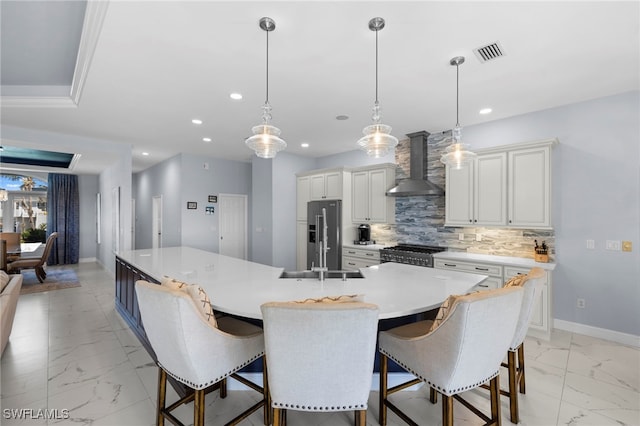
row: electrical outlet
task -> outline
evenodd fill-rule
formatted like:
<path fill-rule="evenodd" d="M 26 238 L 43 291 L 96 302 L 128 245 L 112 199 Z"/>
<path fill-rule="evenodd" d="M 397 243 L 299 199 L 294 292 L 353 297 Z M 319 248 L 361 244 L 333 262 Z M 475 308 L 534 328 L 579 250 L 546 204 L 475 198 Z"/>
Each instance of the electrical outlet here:
<path fill-rule="evenodd" d="M 608 250 L 616 251 L 620 251 L 620 247 L 621 245 L 619 240 L 607 240 L 606 242 L 605 249 Z"/>
<path fill-rule="evenodd" d="M 587 239 L 586 242 L 586 248 L 589 249 L 594 249 L 595 247 L 595 241 L 592 239 Z"/>
<path fill-rule="evenodd" d="M 458 236 L 460 241 L 464 241 L 464 233 L 459 233 L 459 235 Z"/>
<path fill-rule="evenodd" d="M 577 305 L 576 303 L 577 308 L 584 309 L 586 307 L 586 303 L 585 299 L 581 298 L 578 298 L 577 301 Z"/>
<path fill-rule="evenodd" d="M 482 240 L 482 235 L 480 234 L 476 234 L 476 240 L 477 242 L 481 242 Z"/>
<path fill-rule="evenodd" d="M 632 250 L 632 242 L 630 241 L 622 241 L 622 251 L 629 252 L 633 251 Z"/>

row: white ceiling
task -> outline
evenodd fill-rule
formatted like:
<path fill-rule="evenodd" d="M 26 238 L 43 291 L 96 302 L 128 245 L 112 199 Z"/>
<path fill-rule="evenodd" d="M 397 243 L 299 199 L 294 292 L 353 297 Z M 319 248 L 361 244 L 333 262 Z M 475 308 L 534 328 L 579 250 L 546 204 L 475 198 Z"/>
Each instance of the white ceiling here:
<path fill-rule="evenodd" d="M 252 157 L 243 142 L 260 119 L 265 95 L 265 33 L 257 24 L 263 15 L 274 19 L 278 28 L 270 34 L 269 99 L 273 107 L 273 124 L 279 127 L 291 153 L 316 157 L 353 150 L 364 126 L 370 124 L 375 91 L 375 35 L 367 26 L 369 19 L 380 15 L 387 25 L 379 34 L 379 95 L 384 123 L 393 126 L 393 134 L 402 139 L 406 133 L 422 130 L 438 133 L 455 125 L 455 67 L 448 65 L 452 56 L 465 55 L 466 61 L 460 68 L 460 122 L 464 126 L 638 89 L 640 68 L 639 2 L 405 2 L 391 1 L 321 2 L 110 1 L 76 108 L 2 106 L 2 125 L 54 132 L 133 145 L 134 172 L 181 152 L 245 161 Z M 499 40 L 507 55 L 481 65 L 472 50 Z M 105 164 L 94 163 L 88 146 L 75 171 L 95 173 Z M 236 102 L 229 98 L 230 92 L 241 92 L 245 99 Z M 493 113 L 484 117 L 477 113 L 482 107 L 493 107 Z M 38 145 L 34 140 L 11 141 L 13 145 Z M 191 124 L 192 117 L 205 121 L 200 127 Z M 337 114 L 351 117 L 345 121 L 337 121 Z M 212 137 L 213 143 L 203 143 L 202 137 Z M 303 141 L 311 145 L 306 149 L 299 147 Z"/>

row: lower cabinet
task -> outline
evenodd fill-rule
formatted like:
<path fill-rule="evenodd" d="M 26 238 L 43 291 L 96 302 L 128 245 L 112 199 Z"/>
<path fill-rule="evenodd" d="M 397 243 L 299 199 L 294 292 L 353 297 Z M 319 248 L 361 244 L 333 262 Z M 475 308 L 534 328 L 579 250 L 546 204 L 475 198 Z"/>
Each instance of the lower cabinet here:
<path fill-rule="evenodd" d="M 531 268 L 523 267 L 517 267 L 492 263 L 487 263 L 463 262 L 455 260 L 441 259 L 434 259 L 434 267 L 438 269 L 459 270 L 457 271 L 476 273 L 490 276 L 486 280 L 472 289 L 472 291 L 494 289 L 501 287 L 507 281 L 513 277 L 520 274 L 527 274 Z M 551 271 L 546 269 L 542 288 L 538 295 L 538 299 L 535 304 L 533 316 L 529 328 L 528 335 L 542 338 L 549 340 L 551 331 Z"/>
<path fill-rule="evenodd" d="M 343 253 L 342 265 L 343 269 L 356 269 L 363 268 L 374 265 L 380 264 L 380 255 L 379 250 L 372 250 L 352 248 L 343 247 Z"/>
<path fill-rule="evenodd" d="M 543 279 L 543 284 L 541 290 L 538 294 L 538 300 L 535 302 L 534 309 L 529 329 L 529 334 L 540 334 L 545 338 L 550 332 L 550 311 L 551 307 L 550 286 L 551 272 L 546 270 Z M 525 268 L 505 267 L 505 282 L 516 275 L 527 274 L 529 269 Z"/>
<path fill-rule="evenodd" d="M 501 265 L 494 265 L 470 263 L 439 259 L 434 259 L 434 267 L 440 269 L 457 270 L 463 272 L 468 272 L 490 276 L 486 280 L 474 287 L 471 291 L 494 289 L 501 287 L 503 284 L 503 269 Z"/>

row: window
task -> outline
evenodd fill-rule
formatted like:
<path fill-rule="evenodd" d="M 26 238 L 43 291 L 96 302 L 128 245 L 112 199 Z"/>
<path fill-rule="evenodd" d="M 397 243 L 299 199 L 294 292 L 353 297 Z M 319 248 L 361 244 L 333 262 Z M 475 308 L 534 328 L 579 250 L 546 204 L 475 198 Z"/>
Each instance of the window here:
<path fill-rule="evenodd" d="M 0 221 L 0 232 L 20 232 L 24 242 L 44 242 L 46 238 L 47 210 L 47 183 L 38 177 L 2 173 L 0 177 Z"/>

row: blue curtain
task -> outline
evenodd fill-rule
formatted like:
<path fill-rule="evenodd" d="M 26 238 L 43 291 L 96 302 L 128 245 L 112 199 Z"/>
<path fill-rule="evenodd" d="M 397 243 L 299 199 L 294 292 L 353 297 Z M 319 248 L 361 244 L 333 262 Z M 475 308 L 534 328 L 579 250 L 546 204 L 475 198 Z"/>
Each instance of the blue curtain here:
<path fill-rule="evenodd" d="M 51 265 L 62 264 L 74 264 L 79 262 L 79 200 L 78 177 L 74 175 L 50 173 L 48 177 L 48 187 L 47 208 L 48 212 L 47 225 L 47 235 L 58 231 L 58 236 L 50 253 L 47 263 Z"/>

